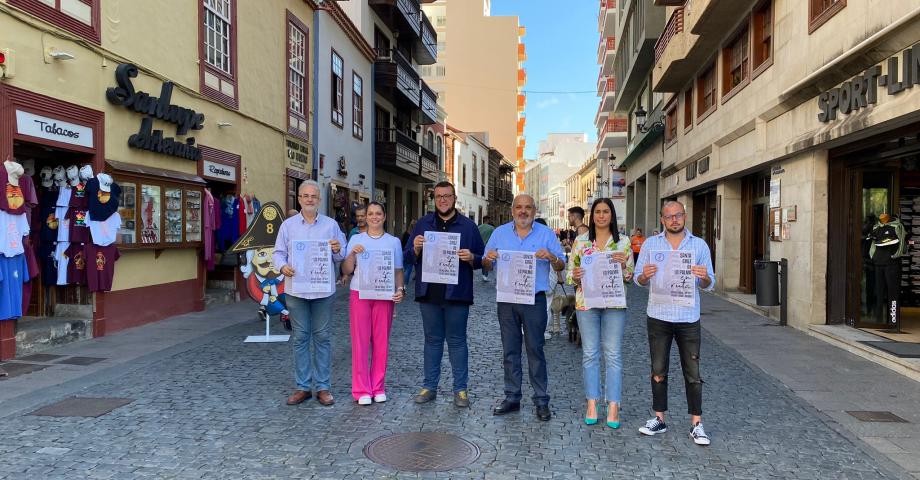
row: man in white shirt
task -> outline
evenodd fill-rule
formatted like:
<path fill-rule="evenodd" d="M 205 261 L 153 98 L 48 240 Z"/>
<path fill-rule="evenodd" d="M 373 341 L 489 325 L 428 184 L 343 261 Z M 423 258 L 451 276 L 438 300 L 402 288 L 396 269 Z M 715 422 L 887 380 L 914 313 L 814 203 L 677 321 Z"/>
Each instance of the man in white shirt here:
<path fill-rule="evenodd" d="M 303 182 L 298 189 L 298 202 L 301 208 L 300 214 L 286 219 L 279 229 L 273 259 L 275 265 L 282 265 L 280 271 L 285 277 L 286 305 L 290 313 L 293 330 L 294 371 L 296 390 L 287 399 L 287 405 L 296 405 L 312 397 L 313 386 L 317 391 L 317 399 L 323 406 L 331 406 L 335 401 L 330 391 L 331 371 L 331 344 L 330 319 L 335 290 L 334 275 L 330 271 L 328 293 L 293 293 L 291 278 L 295 275 L 292 242 L 307 240 L 328 240 L 332 254 L 332 261 L 339 262 L 343 261 L 342 247 L 345 243 L 345 236 L 334 220 L 317 212 L 321 201 L 321 191 L 318 183 L 309 180 Z M 313 347 L 312 355 L 310 349 L 312 343 Z"/>

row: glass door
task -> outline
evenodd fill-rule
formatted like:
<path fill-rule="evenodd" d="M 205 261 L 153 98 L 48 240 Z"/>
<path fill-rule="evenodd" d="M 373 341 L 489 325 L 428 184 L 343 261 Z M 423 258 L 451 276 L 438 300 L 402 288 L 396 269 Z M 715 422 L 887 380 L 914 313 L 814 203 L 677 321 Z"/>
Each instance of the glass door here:
<path fill-rule="evenodd" d="M 857 194 L 854 198 L 858 222 L 853 222 L 852 227 L 860 229 L 850 237 L 858 240 L 857 245 L 859 249 L 858 254 L 852 256 L 857 263 L 856 267 L 859 295 L 859 305 L 856 318 L 857 327 L 877 328 L 885 326 L 884 302 L 880 300 L 881 278 L 876 278 L 881 272 L 881 268 L 875 265 L 869 254 L 872 243 L 870 236 L 882 213 L 891 213 L 894 199 L 893 191 L 895 180 L 894 171 L 867 171 L 856 172 L 853 177 L 855 190 Z"/>

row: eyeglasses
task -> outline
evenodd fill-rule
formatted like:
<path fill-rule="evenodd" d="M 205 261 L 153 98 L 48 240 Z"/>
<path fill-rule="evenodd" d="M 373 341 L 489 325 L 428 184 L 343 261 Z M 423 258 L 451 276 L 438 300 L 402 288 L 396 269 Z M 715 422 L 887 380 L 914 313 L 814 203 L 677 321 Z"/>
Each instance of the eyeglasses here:
<path fill-rule="evenodd" d="M 305 194 L 302 194 L 298 195 L 298 198 L 305 199 L 318 199 L 320 198 L 319 195 Z"/>
<path fill-rule="evenodd" d="M 666 220 L 666 221 L 679 220 L 683 219 L 685 217 L 685 213 L 676 213 L 678 214 L 668 215 L 662 215 L 662 218 Z"/>
<path fill-rule="evenodd" d="M 442 195 L 437 195 L 434 197 L 438 200 L 449 200 L 453 198 L 454 198 L 454 194 L 446 194 Z"/>

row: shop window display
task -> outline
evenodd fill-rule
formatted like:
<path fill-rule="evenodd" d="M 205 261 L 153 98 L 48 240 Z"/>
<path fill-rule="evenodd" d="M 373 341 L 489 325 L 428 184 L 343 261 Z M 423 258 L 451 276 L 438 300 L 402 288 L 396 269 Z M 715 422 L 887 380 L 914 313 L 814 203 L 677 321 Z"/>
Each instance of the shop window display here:
<path fill-rule="evenodd" d="M 182 205 L 182 190 L 178 188 L 166 188 L 165 193 L 166 204 L 165 207 L 165 242 L 170 243 L 178 243 L 182 241 L 182 232 L 183 228 L 182 214 L 183 210 Z"/>
<path fill-rule="evenodd" d="M 196 242 L 201 241 L 202 215 L 202 195 L 200 191 L 186 190 L 185 193 L 185 241 L 190 242 Z"/>
<path fill-rule="evenodd" d="M 123 193 L 119 203 L 119 213 L 121 217 L 121 226 L 118 231 L 119 243 L 126 244 L 132 244 L 137 242 L 136 232 L 137 212 L 135 203 L 137 192 L 135 183 L 123 182 L 121 185 Z"/>
<path fill-rule="evenodd" d="M 154 185 L 142 185 L 141 190 L 141 208 L 140 215 L 142 220 L 141 243 L 150 244 L 160 243 L 161 227 L 161 187 Z"/>

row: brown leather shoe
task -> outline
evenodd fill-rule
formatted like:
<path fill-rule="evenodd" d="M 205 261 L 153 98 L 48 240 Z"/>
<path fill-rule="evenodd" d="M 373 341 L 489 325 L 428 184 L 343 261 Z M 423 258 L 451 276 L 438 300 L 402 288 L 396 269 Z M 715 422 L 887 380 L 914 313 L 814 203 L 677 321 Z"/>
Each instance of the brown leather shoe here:
<path fill-rule="evenodd" d="M 299 404 L 312 397 L 312 392 L 310 391 L 297 390 L 287 398 L 287 405 L 295 405 Z"/>
<path fill-rule="evenodd" d="M 317 394 L 317 399 L 320 404 L 324 406 L 330 406 L 334 404 L 334 399 L 332 394 L 327 390 L 320 390 Z"/>

